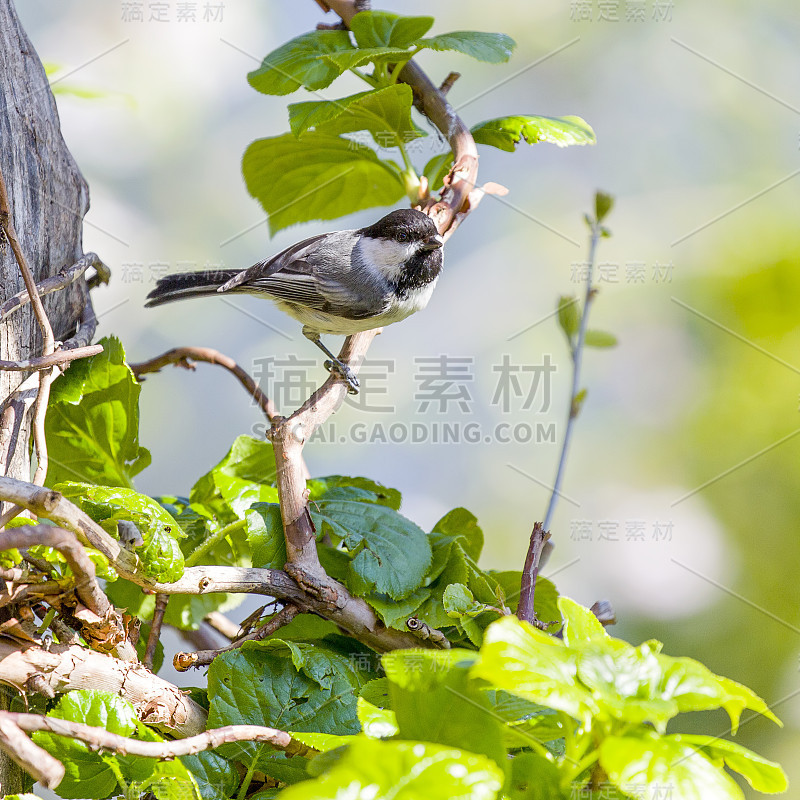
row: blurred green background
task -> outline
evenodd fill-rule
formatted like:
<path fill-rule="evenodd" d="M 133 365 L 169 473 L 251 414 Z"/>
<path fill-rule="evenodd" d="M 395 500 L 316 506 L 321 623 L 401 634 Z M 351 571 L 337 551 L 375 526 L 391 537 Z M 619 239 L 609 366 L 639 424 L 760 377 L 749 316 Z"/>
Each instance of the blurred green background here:
<path fill-rule="evenodd" d="M 800 798 L 800 717 L 798 577 L 800 346 L 800 64 L 797 8 L 794 2 L 624 2 L 406 2 L 376 6 L 406 14 L 436 14 L 435 33 L 466 28 L 510 33 L 519 45 L 510 63 L 491 67 L 454 54 L 426 53 L 419 60 L 437 82 L 453 69 L 463 74 L 449 97 L 469 124 L 507 114 L 581 115 L 596 129 L 597 146 L 560 150 L 545 143 L 510 154 L 482 148 L 480 176 L 509 187 L 506 199 L 488 197 L 447 246 L 446 269 L 428 310 L 376 339 L 370 357 L 393 362 L 387 388 L 392 413 L 344 407 L 336 418 L 337 432 L 366 421 L 369 430 L 395 423 L 479 423 L 486 432 L 503 422 L 555 425 L 556 441 L 460 444 L 318 443 L 305 450 L 313 474 L 364 474 L 403 490 L 405 515 L 428 527 L 453 506 L 465 505 L 477 515 L 487 536 L 486 567 L 520 568 L 532 523 L 544 514 L 563 432 L 569 384 L 569 357 L 551 313 L 560 294 L 577 293 L 587 234 L 581 218 L 598 187 L 617 197 L 609 222 L 614 238 L 602 242 L 593 326 L 613 331 L 621 342 L 615 350 L 586 352 L 584 382 L 590 392 L 578 425 L 553 532 L 556 550 L 545 570 L 563 592 L 585 604 L 610 598 L 620 619 L 615 634 L 634 641 L 658 637 L 670 655 L 690 655 L 761 693 L 787 725 L 783 732 L 761 719 L 742 724 L 739 741 L 784 764 L 793 782 L 788 797 Z M 269 358 L 313 359 L 309 380 L 323 378 L 321 363 L 294 323 L 263 301 L 200 301 L 144 311 L 142 303 L 158 274 L 207 266 L 244 267 L 316 231 L 366 224 L 380 211 L 283 231 L 270 242 L 260 207 L 247 195 L 240 173 L 240 156 L 252 139 L 286 132 L 286 98 L 259 96 L 245 80 L 264 54 L 325 18 L 314 1 L 124 2 L 117 0 L 16 0 L 20 16 L 42 59 L 57 65 L 58 100 L 65 138 L 91 187 L 92 209 L 86 219 L 85 248 L 97 251 L 113 270 L 112 284 L 94 295 L 102 332 L 119 334 L 134 361 L 179 345 L 212 345 L 259 374 Z M 149 493 L 185 493 L 200 474 L 222 457 L 235 435 L 257 431 L 261 418 L 232 379 L 221 371 L 201 365 L 195 374 L 172 370 L 146 380 L 141 441 L 154 455 L 137 486 Z M 418 359 L 444 355 L 465 358 L 467 405 L 421 411 Z M 516 365 L 556 364 L 549 404 L 541 393 L 529 410 L 514 396 L 507 413 L 493 401 L 503 355 Z M 722 715 L 689 720 L 706 733 L 725 735 L 728 727 Z M 322 94 L 330 98 L 361 90 L 356 81 L 345 78 Z M 413 153 L 421 167 L 429 152 Z"/>

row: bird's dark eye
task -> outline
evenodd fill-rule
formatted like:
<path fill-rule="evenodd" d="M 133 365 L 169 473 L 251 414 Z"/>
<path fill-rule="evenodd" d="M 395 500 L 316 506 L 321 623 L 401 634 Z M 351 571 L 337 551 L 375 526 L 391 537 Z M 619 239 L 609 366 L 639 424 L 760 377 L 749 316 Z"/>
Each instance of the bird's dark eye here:
<path fill-rule="evenodd" d="M 409 236 L 407 233 L 401 232 L 399 233 L 398 233 L 396 237 L 398 242 L 406 242 L 409 240 Z"/>

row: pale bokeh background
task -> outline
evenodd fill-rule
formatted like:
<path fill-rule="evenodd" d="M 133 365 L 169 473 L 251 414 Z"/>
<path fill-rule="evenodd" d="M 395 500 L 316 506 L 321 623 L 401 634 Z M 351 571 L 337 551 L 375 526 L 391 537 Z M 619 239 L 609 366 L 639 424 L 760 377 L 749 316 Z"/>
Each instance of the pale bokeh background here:
<path fill-rule="evenodd" d="M 583 217 L 597 187 L 618 198 L 609 225 L 615 235 L 600 246 L 601 292 L 593 310 L 593 326 L 613 331 L 621 342 L 615 350 L 586 352 L 584 382 L 590 392 L 578 425 L 553 534 L 558 547 L 547 568 L 561 591 L 588 605 L 602 596 L 614 602 L 620 622 L 614 633 L 634 641 L 659 637 L 669 654 L 697 656 L 715 670 L 756 688 L 788 725 L 782 732 L 760 719 L 742 726 L 739 741 L 784 764 L 796 784 L 787 796 L 800 798 L 800 715 L 798 581 L 798 380 L 800 63 L 796 7 L 789 1 L 594 3 L 591 20 L 574 20 L 583 2 L 407 2 L 384 6 L 399 13 L 435 13 L 435 32 L 472 28 L 508 32 L 519 44 L 511 63 L 491 67 L 454 54 L 425 53 L 419 60 L 436 81 L 452 70 L 463 72 L 450 97 L 469 124 L 509 113 L 581 114 L 597 131 L 597 146 L 562 150 L 544 144 L 509 154 L 482 147 L 481 177 L 509 187 L 507 199 L 488 198 L 447 246 L 446 270 L 428 310 L 377 339 L 371 357 L 395 360 L 388 388 L 393 414 L 346 408 L 336 417 L 337 437 L 354 423 L 479 422 L 485 434 L 502 422 L 555 425 L 556 442 L 452 444 L 318 444 L 306 450 L 312 472 L 365 474 L 404 491 L 404 513 L 427 528 L 453 506 L 465 505 L 477 515 L 487 536 L 486 566 L 519 568 L 532 522 L 544 514 L 563 430 L 569 382 L 568 355 L 551 313 L 558 295 L 579 291 L 574 272 L 586 256 Z M 144 311 L 142 303 L 156 273 L 213 265 L 244 267 L 314 232 L 367 223 L 381 211 L 283 231 L 270 242 L 260 207 L 247 193 L 240 174 L 240 157 L 251 140 L 287 131 L 286 98 L 259 96 L 245 80 L 264 54 L 324 18 L 313 0 L 198 3 L 196 21 L 177 22 L 179 1 L 143 2 L 145 22 L 123 21 L 134 4 L 111 0 L 18 0 L 19 13 L 42 59 L 63 66 L 61 86 L 106 92 L 99 100 L 58 94 L 65 138 L 92 188 L 84 239 L 113 268 L 113 283 L 94 294 L 102 332 L 120 335 L 132 361 L 184 344 L 214 346 L 253 370 L 264 357 L 315 359 L 310 379 L 323 377 L 321 363 L 294 323 L 263 301 L 237 300 L 238 308 L 209 300 Z M 142 402 L 142 443 L 153 452 L 153 463 L 137 484 L 146 493 L 187 493 L 194 480 L 224 455 L 232 439 L 262 422 L 237 385 L 223 371 L 202 365 L 194 375 L 174 370 L 147 379 Z M 467 357 L 469 408 L 419 414 L 414 358 Z M 540 396 L 527 412 L 514 397 L 508 415 L 491 402 L 504 353 L 517 365 L 557 364 L 548 409 Z M 688 722 L 716 735 L 727 732 L 726 717 L 697 715 Z M 362 90 L 355 78 L 344 78 L 322 94 L 331 98 Z M 206 5 L 222 7 L 222 19 L 204 19 Z M 644 8 L 643 21 L 625 21 L 633 6 Z M 602 10 L 617 7 L 618 21 L 598 19 Z M 162 7 L 169 22 L 148 19 Z"/>

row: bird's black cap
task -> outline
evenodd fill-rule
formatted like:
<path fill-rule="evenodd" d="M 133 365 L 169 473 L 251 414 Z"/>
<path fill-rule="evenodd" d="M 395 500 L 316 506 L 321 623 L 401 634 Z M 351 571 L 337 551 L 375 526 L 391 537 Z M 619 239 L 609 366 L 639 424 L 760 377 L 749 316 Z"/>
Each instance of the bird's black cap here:
<path fill-rule="evenodd" d="M 413 241 L 421 241 L 436 235 L 438 231 L 432 219 L 420 211 L 414 209 L 406 208 L 393 211 L 371 225 L 362 229 L 360 233 L 371 238 L 396 239 L 401 234 Z"/>

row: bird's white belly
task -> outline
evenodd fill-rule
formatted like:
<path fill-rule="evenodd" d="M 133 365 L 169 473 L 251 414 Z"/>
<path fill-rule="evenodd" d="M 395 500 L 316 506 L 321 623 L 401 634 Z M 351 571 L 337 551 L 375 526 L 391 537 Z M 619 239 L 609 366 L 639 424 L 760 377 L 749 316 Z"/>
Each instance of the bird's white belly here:
<path fill-rule="evenodd" d="M 393 299 L 387 308 L 382 312 L 369 317 L 358 319 L 349 319 L 327 313 L 299 304 L 278 300 L 274 301 L 279 309 L 311 329 L 323 334 L 348 335 L 388 325 L 402 320 L 422 309 L 427 305 L 435 287 L 436 280 L 426 286 L 409 292 L 406 298 L 402 300 Z"/>

